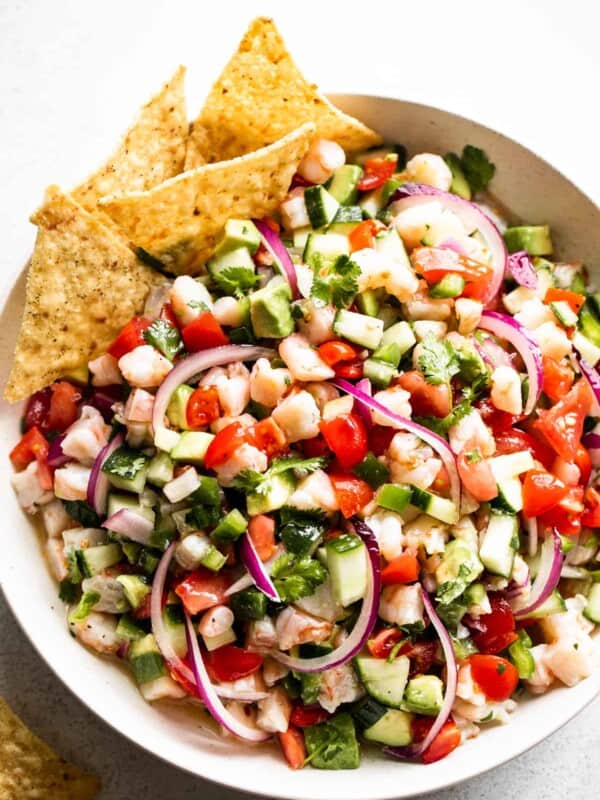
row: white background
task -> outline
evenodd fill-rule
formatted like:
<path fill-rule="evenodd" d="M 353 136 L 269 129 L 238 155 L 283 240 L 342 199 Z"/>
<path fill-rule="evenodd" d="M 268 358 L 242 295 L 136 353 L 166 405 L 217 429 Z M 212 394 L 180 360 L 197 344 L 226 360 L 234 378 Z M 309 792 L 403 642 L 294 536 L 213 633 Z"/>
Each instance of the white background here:
<path fill-rule="evenodd" d="M 0 250 L 0 293 L 21 268 L 31 248 L 34 231 L 27 219 L 50 182 L 69 188 L 94 169 L 112 149 L 137 110 L 181 62 L 188 66 L 188 111 L 194 117 L 207 89 L 231 54 L 251 17 L 261 14 L 274 16 L 302 70 L 325 90 L 389 95 L 441 107 L 473 118 L 516 139 L 549 160 L 596 200 L 600 199 L 600 135 L 598 17 L 593 0 L 473 2 L 462 0 L 358 2 L 333 0 L 217 2 L 170 0 L 0 0 L 0 214 L 3 241 Z M 85 760 L 108 778 L 105 800 L 119 800 L 136 796 L 176 800 L 197 796 L 233 797 L 222 789 L 212 793 L 200 783 L 162 765 L 119 741 L 69 696 L 23 641 L 4 606 L 0 604 L 0 692 L 72 757 L 87 742 Z M 569 797 L 580 800 L 596 794 L 593 771 L 599 747 L 600 707 L 597 703 L 563 731 L 514 764 L 442 797 L 449 800 L 518 796 L 520 800 Z"/>

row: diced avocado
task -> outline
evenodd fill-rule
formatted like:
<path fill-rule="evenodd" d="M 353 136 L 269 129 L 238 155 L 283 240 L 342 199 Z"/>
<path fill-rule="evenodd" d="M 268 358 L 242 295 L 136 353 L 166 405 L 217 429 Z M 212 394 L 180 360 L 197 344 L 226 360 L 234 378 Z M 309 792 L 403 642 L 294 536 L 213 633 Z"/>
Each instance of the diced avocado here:
<path fill-rule="evenodd" d="M 150 593 L 151 588 L 146 581 L 145 576 L 125 574 L 117 577 L 117 581 L 122 585 L 125 596 L 134 610 L 139 607 L 146 595 Z"/>
<path fill-rule="evenodd" d="M 120 618 L 115 632 L 118 638 L 128 641 L 134 641 L 145 637 L 146 633 L 127 613 L 120 617 Z"/>
<path fill-rule="evenodd" d="M 426 715 L 431 716 L 436 716 L 439 712 L 443 703 L 444 685 L 440 678 L 434 675 L 420 675 L 409 680 L 405 692 L 402 706 L 404 710 Z"/>
<path fill-rule="evenodd" d="M 381 507 L 398 513 L 402 513 L 411 501 L 412 495 L 412 491 L 410 486 L 403 484 L 395 484 L 387 483 L 380 487 L 376 497 L 377 504 Z"/>
<path fill-rule="evenodd" d="M 220 543 L 226 543 L 236 541 L 248 527 L 248 522 L 238 509 L 233 509 L 221 520 L 211 533 L 211 537 L 216 541 Z"/>
<path fill-rule="evenodd" d="M 261 242 L 261 237 L 258 230 L 252 221 L 248 220 L 243 220 L 231 219 L 226 222 L 224 231 L 216 246 L 215 254 L 219 256 L 241 248 L 246 248 L 252 256 L 256 252 Z"/>
<path fill-rule="evenodd" d="M 390 475 L 389 470 L 385 464 L 376 457 L 373 453 L 369 452 L 361 462 L 353 468 L 353 473 L 366 482 L 374 489 L 378 488 L 388 480 Z"/>
<path fill-rule="evenodd" d="M 538 226 L 519 226 L 507 228 L 504 233 L 504 239 L 510 253 L 525 250 L 532 256 L 540 256 L 551 255 L 553 251 L 553 246 L 549 226 L 547 225 L 542 225 Z"/>
<path fill-rule="evenodd" d="M 356 303 L 361 313 L 371 317 L 377 317 L 379 310 L 379 300 L 377 291 L 372 289 L 367 289 L 356 295 Z"/>
<path fill-rule="evenodd" d="M 465 281 L 463 277 L 457 274 L 451 273 L 447 273 L 441 280 L 430 287 L 429 294 L 430 298 L 439 299 L 454 298 L 461 295 L 465 287 Z"/>
<path fill-rule="evenodd" d="M 493 574 L 509 578 L 512 572 L 515 555 L 519 547 L 519 524 L 516 516 L 491 512 L 489 518 L 488 524 L 481 541 L 479 552 L 479 556 L 486 569 Z"/>
<path fill-rule="evenodd" d="M 153 681 L 167 674 L 164 662 L 154 636 L 151 633 L 142 638 L 133 641 L 130 645 L 128 655 L 129 660 L 137 682 L 140 685 Z"/>
<path fill-rule="evenodd" d="M 324 259 L 333 261 L 341 255 L 349 255 L 350 251 L 349 240 L 347 236 L 341 233 L 323 233 L 313 232 L 308 235 L 302 257 L 304 262 L 309 263 L 311 258 L 317 253 Z"/>
<path fill-rule="evenodd" d="M 276 510 L 285 505 L 294 491 L 295 487 L 295 480 L 292 469 L 283 473 L 274 475 L 266 480 L 263 486 L 261 484 L 261 492 L 255 492 L 247 494 L 247 510 L 249 516 L 254 516 Z"/>
<path fill-rule="evenodd" d="M 355 659 L 355 666 L 368 694 L 387 707 L 401 708 L 408 679 L 410 664 L 409 657 L 400 655 L 392 661 L 366 656 L 360 656 Z"/>
<path fill-rule="evenodd" d="M 283 338 L 291 334 L 294 329 L 294 322 L 291 311 L 291 289 L 286 279 L 281 276 L 276 276 L 263 288 L 253 293 L 250 297 L 250 314 L 252 326 L 255 335 L 260 338 Z"/>
<path fill-rule="evenodd" d="M 435 573 L 438 586 L 438 599 L 446 605 L 450 603 L 462 594 L 466 587 L 477 579 L 484 569 L 477 553 L 463 541 L 459 539 L 453 539 L 446 545 L 441 562 L 436 569 Z"/>
<path fill-rule="evenodd" d="M 244 246 L 220 255 L 216 255 L 207 262 L 206 267 L 208 272 L 214 280 L 219 274 L 229 269 L 243 270 L 247 274 L 250 281 L 255 274 L 255 264 L 249 252 Z"/>
<path fill-rule="evenodd" d="M 167 408 L 166 414 L 168 419 L 172 426 L 181 430 L 189 430 L 186 412 L 189 399 L 194 391 L 193 387 L 185 384 L 180 384 L 172 395 Z"/>
<path fill-rule="evenodd" d="M 416 486 L 412 486 L 412 492 L 411 503 L 433 517 L 449 524 L 455 524 L 458 520 L 458 510 L 453 502 L 445 498 L 440 497 L 428 491 Z"/>
<path fill-rule="evenodd" d="M 375 350 L 379 345 L 381 341 L 383 333 L 383 321 L 361 314 L 343 309 L 337 311 L 333 324 L 333 329 L 336 334 L 352 342 L 368 349 Z"/>
<path fill-rule="evenodd" d="M 460 158 L 454 153 L 447 153 L 444 159 L 452 174 L 452 181 L 450 187 L 451 192 L 467 200 L 471 201 L 471 189 L 462 169 Z"/>
<path fill-rule="evenodd" d="M 412 348 L 416 343 L 416 338 L 413 331 L 408 322 L 404 321 L 400 321 L 386 328 L 384 331 L 381 342 L 381 347 L 394 344 L 398 347 L 401 357 Z"/>
<path fill-rule="evenodd" d="M 367 585 L 367 555 L 365 545 L 359 537 L 352 534 L 343 534 L 335 538 L 328 540 L 325 545 L 327 556 L 327 565 L 329 570 L 333 593 L 335 600 L 343 606 L 347 606 L 364 597 Z"/>
<path fill-rule="evenodd" d="M 357 185 L 362 176 L 363 172 L 361 167 L 353 164 L 344 164 L 343 166 L 335 170 L 327 185 L 328 192 L 342 205 L 351 205 L 355 203 L 358 197 L 358 192 Z"/>
<path fill-rule="evenodd" d="M 177 444 L 170 453 L 171 458 L 175 461 L 183 461 L 202 466 L 207 449 L 215 436 L 211 433 L 199 431 L 183 431 Z"/>
<path fill-rule="evenodd" d="M 147 480 L 154 485 L 161 488 L 167 483 L 173 479 L 174 469 L 174 463 L 168 454 L 164 452 L 157 452 L 155 456 L 151 459 L 148 469 Z"/>
<path fill-rule="evenodd" d="M 85 577 L 92 577 L 102 572 L 106 569 L 120 562 L 123 557 L 123 553 L 119 544 L 113 542 L 109 544 L 90 547 L 77 551 L 77 558 L 81 571 Z"/>
<path fill-rule="evenodd" d="M 326 721 L 318 725 L 306 727 L 304 731 L 305 742 L 311 766 L 318 769 L 355 769 L 359 767 L 360 759 L 360 753 L 353 720 L 349 713 L 337 713 Z M 331 742 L 335 742 L 335 747 L 326 746 Z"/>
<path fill-rule="evenodd" d="M 108 475 L 109 481 L 117 488 L 139 494 L 143 491 L 146 482 L 149 463 L 150 459 L 145 454 L 126 445 L 123 445 L 113 452 L 105 461 L 102 466 L 102 472 Z"/>
<path fill-rule="evenodd" d="M 263 619 L 267 611 L 267 597 L 258 589 L 253 587 L 230 596 L 230 606 L 235 616 L 236 620 L 241 621 L 259 620 Z"/>
<path fill-rule="evenodd" d="M 372 357 L 366 359 L 363 363 L 363 376 L 368 379 L 378 388 L 387 388 L 398 373 L 396 368 L 391 364 L 381 360 Z"/>
<path fill-rule="evenodd" d="M 339 207 L 340 203 L 321 185 L 314 185 L 306 188 L 304 192 L 304 200 L 308 216 L 313 229 L 317 229 L 328 225 L 334 218 Z"/>

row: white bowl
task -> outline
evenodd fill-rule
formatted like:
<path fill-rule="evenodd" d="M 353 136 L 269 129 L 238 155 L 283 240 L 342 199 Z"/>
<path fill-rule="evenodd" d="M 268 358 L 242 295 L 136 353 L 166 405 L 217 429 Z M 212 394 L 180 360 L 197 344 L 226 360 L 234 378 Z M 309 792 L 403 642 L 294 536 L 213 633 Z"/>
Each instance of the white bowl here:
<path fill-rule="evenodd" d="M 407 797 L 439 789 L 480 774 L 522 753 L 564 725 L 600 692 L 600 672 L 571 689 L 559 688 L 542 697 L 521 702 L 509 725 L 484 727 L 479 738 L 468 742 L 443 761 L 427 766 L 396 762 L 373 751 L 364 755 L 359 771 L 331 772 L 308 769 L 291 772 L 274 747 L 246 747 L 229 738 L 222 740 L 207 738 L 199 728 L 197 711 L 172 704 L 149 706 L 141 697 L 127 671 L 112 661 L 98 657 L 77 643 L 67 632 L 64 607 L 57 595 L 57 587 L 46 566 L 36 530 L 18 506 L 9 483 L 11 468 L 6 454 L 18 437 L 20 408 L 1 403 L 0 436 L 5 452 L 0 461 L 0 500 L 2 507 L 0 581 L 14 614 L 41 656 L 79 699 L 119 732 L 155 755 L 198 776 L 248 792 L 302 800 L 368 800 Z M 517 143 L 471 121 L 436 109 L 392 99 L 364 96 L 342 95 L 331 98 L 343 108 L 382 132 L 387 140 L 404 143 L 410 153 L 460 151 L 467 142 L 484 148 L 498 168 L 493 191 L 516 216 L 533 223 L 550 223 L 560 256 L 593 264 L 600 247 L 600 212 L 592 202 L 556 170 Z M 6 382 L 23 303 L 25 282 L 24 273 L 2 299 L 4 306 L 0 320 L 0 385 Z"/>

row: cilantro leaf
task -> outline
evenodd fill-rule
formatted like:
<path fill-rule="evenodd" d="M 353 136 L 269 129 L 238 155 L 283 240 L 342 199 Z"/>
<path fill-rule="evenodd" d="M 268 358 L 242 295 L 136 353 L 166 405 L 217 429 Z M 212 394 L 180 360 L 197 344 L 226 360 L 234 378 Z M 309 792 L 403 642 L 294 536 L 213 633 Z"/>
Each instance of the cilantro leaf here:
<path fill-rule="evenodd" d="M 149 458 L 143 453 L 126 446 L 121 446 L 110 455 L 105 461 L 101 468 L 103 472 L 117 476 L 126 480 L 133 480 L 138 474 L 149 463 Z"/>
<path fill-rule="evenodd" d="M 282 602 L 291 603 L 303 597 L 313 594 L 317 586 L 325 581 L 328 573 L 325 567 L 318 561 L 307 556 L 298 557 L 291 553 L 284 553 L 275 562 L 271 571 L 271 575 Z"/>
<path fill-rule="evenodd" d="M 358 291 L 358 285 L 357 280 L 361 273 L 360 267 L 346 255 L 340 255 L 334 261 L 326 260 L 318 252 L 309 258 L 309 265 L 313 269 L 314 275 L 311 291 L 311 297 L 317 304 L 322 306 L 330 304 L 338 308 L 346 308 L 351 305 Z"/>
<path fill-rule="evenodd" d="M 77 589 L 76 585 L 71 582 L 67 577 L 60 582 L 59 589 L 59 597 L 64 603 L 69 604 L 73 603 L 77 596 Z"/>
<path fill-rule="evenodd" d="M 183 350 L 183 343 L 178 329 L 165 320 L 158 318 L 145 330 L 143 335 L 146 342 L 154 347 L 158 350 L 167 358 L 172 361 L 177 354 Z"/>
<path fill-rule="evenodd" d="M 430 334 L 423 340 L 418 358 L 418 368 L 423 374 L 427 382 L 433 385 L 447 384 L 454 375 L 458 374 L 460 367 L 460 362 L 450 343 L 446 340 L 439 340 Z"/>
<path fill-rule="evenodd" d="M 263 474 L 254 470 L 248 469 L 242 471 L 237 475 L 232 484 L 233 487 L 251 493 L 265 494 L 269 488 L 269 480 L 276 475 L 279 475 L 289 470 L 293 469 L 297 477 L 303 477 L 325 466 L 327 461 L 324 457 L 303 458 L 296 455 L 288 458 L 274 459 L 270 468 Z"/>
<path fill-rule="evenodd" d="M 324 533 L 328 525 L 327 515 L 320 510 L 302 510 L 289 507 L 285 507 L 280 510 L 280 526 L 279 534 L 288 552 L 302 556 L 311 553 L 317 545 Z"/>
<path fill-rule="evenodd" d="M 462 169 L 471 188 L 474 193 L 485 190 L 493 177 L 496 169 L 494 164 L 490 162 L 485 152 L 481 149 L 471 145 L 466 145 L 463 149 L 461 160 Z"/>
<path fill-rule="evenodd" d="M 449 428 L 456 424 L 473 410 L 470 399 L 465 399 L 457 404 L 446 417 L 440 418 L 432 416 L 424 417 L 415 417 L 414 420 L 423 425 L 439 435 L 444 436 L 448 433 Z"/>
<path fill-rule="evenodd" d="M 251 469 L 245 469 L 240 472 L 233 480 L 231 484 L 232 488 L 239 489 L 248 493 L 254 493 L 265 479 L 266 475 Z"/>
<path fill-rule="evenodd" d="M 240 296 L 256 286 L 261 278 L 251 270 L 246 267 L 227 267 L 212 275 L 212 280 L 225 294 L 229 295 Z"/>

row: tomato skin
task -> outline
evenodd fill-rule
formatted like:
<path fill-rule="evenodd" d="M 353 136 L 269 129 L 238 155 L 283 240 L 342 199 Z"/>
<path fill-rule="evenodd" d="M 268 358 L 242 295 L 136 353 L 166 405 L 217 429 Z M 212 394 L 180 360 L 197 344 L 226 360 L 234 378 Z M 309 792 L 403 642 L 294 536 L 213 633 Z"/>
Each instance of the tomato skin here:
<path fill-rule="evenodd" d="M 461 744 L 461 736 L 460 731 L 452 719 L 448 719 L 444 724 L 435 738 L 421 757 L 423 764 L 429 764 L 441 760 L 447 756 Z M 418 743 L 422 742 L 426 737 L 434 722 L 432 718 L 420 717 L 422 718 L 414 718 L 411 725 L 414 741 Z"/>
<path fill-rule="evenodd" d="M 403 374 L 394 382 L 412 395 L 410 400 L 413 413 L 422 416 L 433 416 L 444 418 L 450 413 L 452 406 L 452 401 L 449 387 L 445 384 L 435 385 L 428 383 L 421 372 L 417 370 L 411 370 Z"/>
<path fill-rule="evenodd" d="M 248 534 L 254 546 L 261 561 L 267 561 L 275 554 L 276 548 L 275 532 L 276 528 L 274 519 L 266 515 L 262 514 L 254 516 L 250 519 L 248 527 Z"/>
<path fill-rule="evenodd" d="M 373 497 L 373 491 L 367 483 L 353 475 L 338 473 L 329 475 L 332 482 L 342 515 L 346 518 L 350 518 L 364 507 Z"/>
<path fill-rule="evenodd" d="M 241 444 L 245 443 L 247 439 L 247 433 L 239 422 L 235 422 L 227 426 L 217 433 L 215 437 L 211 442 L 205 455 L 204 462 L 206 468 L 213 469 L 225 462 L 232 457 Z"/>
<path fill-rule="evenodd" d="M 496 438 L 499 433 L 512 429 L 519 418 L 506 412 L 496 409 L 488 398 L 476 402 L 475 406 L 479 412 L 483 420 L 492 430 Z"/>
<path fill-rule="evenodd" d="M 368 441 L 366 429 L 362 420 L 358 415 L 352 413 L 345 415 L 341 415 L 333 419 L 321 422 L 319 426 L 327 444 L 333 452 L 344 470 L 349 470 L 361 462 L 368 453 Z"/>
<path fill-rule="evenodd" d="M 248 433 L 248 437 L 256 448 L 264 452 L 269 459 L 284 452 L 287 448 L 287 441 L 283 431 L 272 417 L 268 417 L 252 426 Z"/>
<path fill-rule="evenodd" d="M 581 521 L 582 525 L 591 528 L 600 528 L 600 493 L 595 489 L 591 487 L 585 491 L 584 500 L 585 510 L 582 516 Z"/>
<path fill-rule="evenodd" d="M 371 656 L 378 658 L 387 658 L 395 645 L 403 639 L 403 634 L 398 628 L 392 627 L 384 628 L 367 640 L 367 647 Z"/>
<path fill-rule="evenodd" d="M 540 515 L 540 519 L 545 526 L 554 528 L 560 533 L 567 536 L 578 536 L 581 531 L 584 508 L 583 500 L 584 496 L 584 489 L 580 486 L 569 486 L 563 498 L 550 509 Z"/>
<path fill-rule="evenodd" d="M 303 735 L 301 731 L 290 724 L 287 731 L 278 733 L 279 742 L 285 758 L 289 765 L 293 769 L 299 769 L 303 767 L 307 754 Z"/>
<path fill-rule="evenodd" d="M 557 454 L 567 461 L 574 461 L 581 442 L 585 417 L 589 413 L 593 399 L 588 383 L 585 379 L 580 379 L 564 397 L 549 410 L 538 412 L 539 419 L 534 423 L 534 428 L 542 433 L 547 441 L 553 448 Z"/>
<path fill-rule="evenodd" d="M 588 449 L 583 445 L 579 446 L 575 459 L 575 463 L 580 472 L 580 483 L 585 486 L 588 482 L 590 478 L 592 467 L 591 459 Z"/>
<path fill-rule="evenodd" d="M 220 407 L 217 389 L 212 386 L 196 388 L 188 400 L 186 408 L 186 418 L 187 424 L 192 430 L 196 430 L 205 427 L 220 417 Z"/>
<path fill-rule="evenodd" d="M 182 337 L 187 350 L 192 353 L 229 344 L 229 339 L 211 312 L 206 311 L 182 329 Z"/>
<path fill-rule="evenodd" d="M 163 306 L 160 313 L 160 319 L 161 319 L 169 323 L 171 326 L 177 330 L 179 329 L 179 323 L 170 302 L 166 302 Z"/>
<path fill-rule="evenodd" d="M 53 480 L 52 471 L 47 462 L 49 449 L 49 445 L 46 439 L 41 433 L 38 428 L 34 426 L 28 430 L 10 452 L 9 457 L 14 468 L 18 471 L 24 470 L 34 459 L 38 465 L 38 478 L 43 489 L 47 491 L 52 489 L 53 485 Z"/>
<path fill-rule="evenodd" d="M 358 351 L 350 344 L 341 340 L 331 340 L 322 344 L 317 348 L 320 358 L 329 366 L 334 366 L 341 362 L 353 361 L 358 355 Z"/>
<path fill-rule="evenodd" d="M 374 247 L 375 236 L 384 226 L 379 221 L 372 219 L 366 219 L 349 233 L 350 251 L 353 252 L 368 248 Z"/>
<path fill-rule="evenodd" d="M 356 187 L 361 191 L 370 191 L 380 187 L 393 175 L 396 170 L 398 157 L 397 154 L 390 154 L 385 157 L 374 157 L 366 160 L 364 166 L 364 173 Z"/>
<path fill-rule="evenodd" d="M 420 569 L 419 561 L 415 555 L 408 553 L 403 553 L 392 561 L 382 570 L 381 578 L 382 585 L 401 584 L 412 583 L 418 580 Z"/>
<path fill-rule="evenodd" d="M 551 509 L 567 495 L 568 489 L 563 482 L 550 473 L 543 470 L 534 469 L 527 472 L 523 483 L 523 512 L 526 517 L 537 517 Z"/>
<path fill-rule="evenodd" d="M 205 654 L 205 661 L 207 670 L 213 680 L 225 682 L 234 681 L 252 674 L 262 667 L 263 658 L 260 654 L 248 651 L 231 644 L 227 644 Z"/>
<path fill-rule="evenodd" d="M 117 359 L 139 346 L 145 345 L 144 332 L 151 325 L 151 321 L 144 317 L 134 317 L 124 327 L 108 349 L 108 353 Z"/>
<path fill-rule="evenodd" d="M 574 377 L 573 370 L 569 367 L 561 364 L 553 358 L 544 355 L 542 358 L 543 366 L 543 383 L 542 388 L 544 393 L 553 401 L 557 402 L 567 394 L 573 385 Z"/>
<path fill-rule="evenodd" d="M 345 362 L 337 364 L 333 369 L 336 377 L 348 380 L 358 380 L 362 378 L 364 373 L 364 363 L 361 359 L 357 359 L 350 362 Z"/>
<path fill-rule="evenodd" d="M 370 428 L 369 435 L 369 442 L 370 448 L 376 456 L 383 455 L 388 448 L 396 432 L 393 428 L 386 426 L 374 425 Z"/>
<path fill-rule="evenodd" d="M 330 713 L 318 705 L 307 706 L 302 704 L 294 705 L 290 718 L 290 724 L 300 728 L 306 727 L 322 723 L 330 717 Z"/>
<path fill-rule="evenodd" d="M 51 384 L 51 393 L 50 403 L 47 420 L 47 425 L 48 431 L 60 433 L 64 432 L 77 418 L 78 414 L 78 404 L 82 397 L 82 392 L 70 383 L 66 381 L 61 381 Z"/>
<path fill-rule="evenodd" d="M 568 290 L 551 287 L 548 289 L 544 298 L 544 303 L 559 302 L 566 302 L 574 313 L 578 314 L 582 307 L 585 301 L 585 295 Z"/>
<path fill-rule="evenodd" d="M 541 462 L 546 469 L 550 470 L 555 458 L 555 454 L 553 450 L 549 445 L 533 436 L 529 433 L 516 428 L 511 428 L 500 432 L 495 435 L 496 447 L 496 455 L 503 455 L 528 450 L 535 459 Z"/>
<path fill-rule="evenodd" d="M 462 482 L 469 493 L 479 502 L 485 502 L 497 497 L 498 493 L 497 484 L 487 460 L 483 459 L 479 453 L 474 456 L 475 451 L 469 451 L 468 443 L 457 457 L 457 467 Z"/>
<path fill-rule="evenodd" d="M 464 624 L 470 629 L 474 643 L 480 652 L 486 654 L 496 654 L 500 652 L 516 640 L 517 636 L 515 631 L 516 625 L 514 614 L 509 604 L 500 594 L 489 594 L 491 613 L 481 615 L 475 618 L 468 617 L 464 618 Z"/>
<path fill-rule="evenodd" d="M 467 284 L 474 283 L 474 294 L 478 296 L 489 281 L 492 269 L 487 265 L 449 249 L 422 246 L 414 249 L 411 254 L 411 261 L 416 271 L 423 276 L 429 285 L 437 283 L 449 273 L 461 275 Z M 468 285 L 463 292 L 463 296 L 473 296 L 473 293 L 467 293 Z"/>
<path fill-rule="evenodd" d="M 188 614 L 193 615 L 221 603 L 225 597 L 225 592 L 229 585 L 229 579 L 222 573 L 214 573 L 204 568 L 199 568 L 190 573 L 176 585 L 175 592 L 181 599 Z"/>
<path fill-rule="evenodd" d="M 306 457 L 317 457 L 330 455 L 331 452 L 323 436 L 320 434 L 311 439 L 301 441 L 300 443 L 302 451 Z"/>
<path fill-rule="evenodd" d="M 450 490 L 450 482 L 448 473 L 444 465 L 442 464 L 439 471 L 434 480 L 431 487 L 434 492 L 440 494 L 447 494 Z"/>
<path fill-rule="evenodd" d="M 501 702 L 508 699 L 516 689 L 519 681 L 519 676 L 516 667 L 508 660 L 495 655 L 475 654 L 468 657 L 467 661 L 470 665 L 472 678 L 490 701 Z"/>

